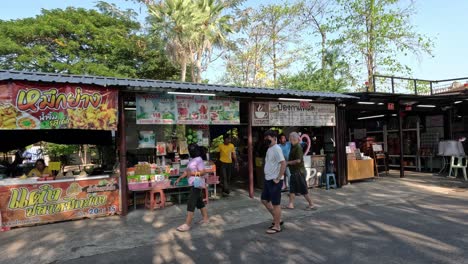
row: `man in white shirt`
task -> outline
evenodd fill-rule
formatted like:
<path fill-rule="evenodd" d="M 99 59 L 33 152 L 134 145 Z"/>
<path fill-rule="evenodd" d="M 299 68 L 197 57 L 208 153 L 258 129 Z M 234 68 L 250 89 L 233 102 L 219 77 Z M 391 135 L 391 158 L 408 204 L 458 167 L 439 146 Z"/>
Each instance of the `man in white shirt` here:
<path fill-rule="evenodd" d="M 265 179 L 263 191 L 261 197 L 262 202 L 264 205 L 273 216 L 273 225 L 265 232 L 268 234 L 275 234 L 281 232 L 281 208 L 280 204 L 281 200 L 281 191 L 283 184 L 284 175 L 286 167 L 286 162 L 282 150 L 277 144 L 277 133 L 272 130 L 267 130 L 264 135 L 265 144 L 269 146 L 266 156 L 264 169 Z"/>

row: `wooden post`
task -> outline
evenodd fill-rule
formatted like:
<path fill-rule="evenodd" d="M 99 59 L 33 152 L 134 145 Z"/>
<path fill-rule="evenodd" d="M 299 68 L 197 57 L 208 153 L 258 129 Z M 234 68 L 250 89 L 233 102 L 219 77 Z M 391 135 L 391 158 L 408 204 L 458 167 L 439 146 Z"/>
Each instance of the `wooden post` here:
<path fill-rule="evenodd" d="M 123 94 L 119 91 L 119 110 L 118 108 L 119 116 L 119 128 L 118 126 L 119 132 L 119 153 L 120 171 L 121 187 L 120 185 L 121 191 L 121 197 L 122 215 L 124 216 L 128 214 L 128 201 L 127 184 L 126 169 L 127 171 L 126 162 L 127 164 L 126 155 L 127 150 L 126 145 L 126 126 L 124 108 L 124 98 Z"/>
<path fill-rule="evenodd" d="M 348 181 L 347 178 L 347 159 L 346 150 L 345 145 L 346 147 L 346 141 L 345 137 L 347 129 L 346 124 L 346 114 L 345 107 L 339 106 L 336 109 L 336 128 L 335 133 L 336 147 L 335 151 L 336 159 L 336 174 L 338 186 L 346 185 Z"/>
<path fill-rule="evenodd" d="M 252 124 L 253 102 L 251 100 L 248 105 L 248 163 L 249 183 L 249 194 L 250 198 L 254 198 L 254 167 L 253 146 L 252 125 Z"/>

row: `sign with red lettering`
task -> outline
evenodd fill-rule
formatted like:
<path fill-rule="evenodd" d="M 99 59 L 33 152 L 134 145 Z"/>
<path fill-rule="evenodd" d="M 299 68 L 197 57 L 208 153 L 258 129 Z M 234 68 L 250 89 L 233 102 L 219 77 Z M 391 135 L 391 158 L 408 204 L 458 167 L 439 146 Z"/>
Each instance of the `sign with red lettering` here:
<path fill-rule="evenodd" d="M 395 110 L 395 106 L 394 103 L 389 103 L 387 104 L 388 110 Z"/>
<path fill-rule="evenodd" d="M 60 84 L 54 85 L 39 83 L 26 83 L 18 82 L 0 85 L 0 129 L 82 129 L 105 130 L 117 130 L 117 98 L 118 94 L 116 90 L 107 88 L 98 88 L 93 86 L 83 85 Z"/>
<path fill-rule="evenodd" d="M 116 178 L 106 178 L 102 179 L 84 180 L 64 182 L 55 182 L 51 181 L 46 183 L 24 184 L 0 186 L 0 206 L 2 227 L 12 227 L 54 222 L 89 217 L 109 215 L 120 213 L 119 187 Z"/>

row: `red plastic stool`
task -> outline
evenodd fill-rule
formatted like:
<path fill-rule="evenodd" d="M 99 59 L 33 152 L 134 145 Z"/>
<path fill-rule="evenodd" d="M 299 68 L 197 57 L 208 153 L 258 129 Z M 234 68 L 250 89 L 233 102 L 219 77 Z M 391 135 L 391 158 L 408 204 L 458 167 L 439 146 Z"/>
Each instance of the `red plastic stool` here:
<path fill-rule="evenodd" d="M 164 208 L 166 200 L 165 196 L 164 191 L 163 189 L 153 189 L 151 190 L 146 192 L 145 199 L 145 207 L 151 210 L 153 210 L 156 208 Z"/>

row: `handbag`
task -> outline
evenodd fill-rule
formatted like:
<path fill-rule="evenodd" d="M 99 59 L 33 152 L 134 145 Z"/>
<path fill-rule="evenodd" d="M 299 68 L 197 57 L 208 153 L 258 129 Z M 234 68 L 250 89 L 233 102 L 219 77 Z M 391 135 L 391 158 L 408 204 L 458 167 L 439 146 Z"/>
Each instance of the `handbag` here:
<path fill-rule="evenodd" d="M 196 172 L 195 175 L 196 176 L 191 177 L 190 181 L 192 182 L 192 186 L 195 188 L 199 188 L 201 189 L 206 187 L 204 186 L 206 186 L 204 177 L 201 177 L 200 172 Z"/>

